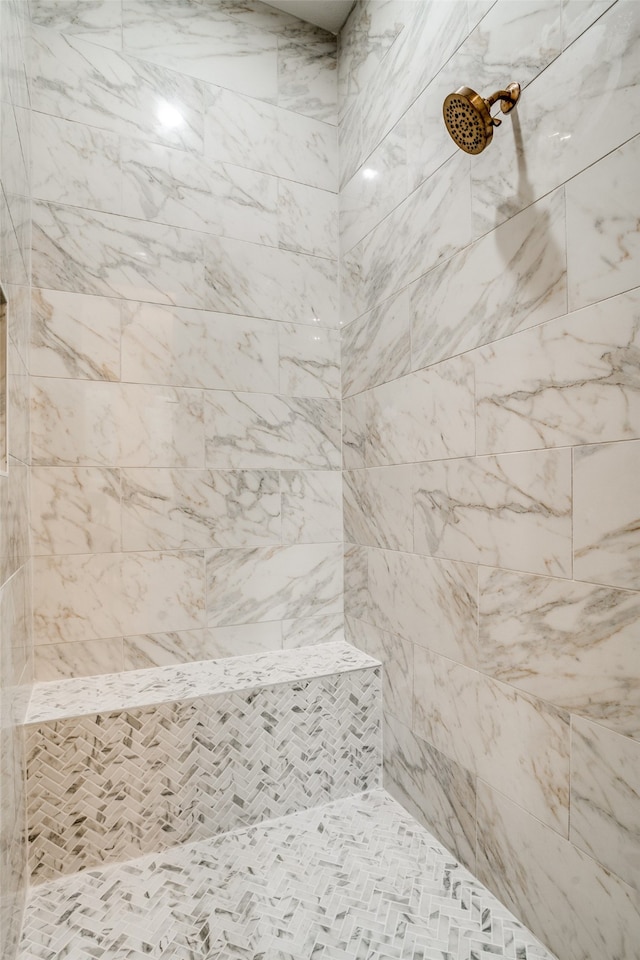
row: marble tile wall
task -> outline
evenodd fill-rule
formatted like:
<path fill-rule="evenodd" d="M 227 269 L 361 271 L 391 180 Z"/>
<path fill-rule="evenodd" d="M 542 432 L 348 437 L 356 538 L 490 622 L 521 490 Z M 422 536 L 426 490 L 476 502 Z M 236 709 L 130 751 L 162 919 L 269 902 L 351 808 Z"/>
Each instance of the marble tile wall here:
<path fill-rule="evenodd" d="M 640 628 L 640 256 L 638 236 L 640 137 L 640 4 L 632 1 L 534 0 L 455 3 L 357 2 L 339 39 L 340 219 L 346 624 L 348 639 L 385 662 L 386 774 L 388 788 L 503 899 L 562 960 L 635 956 L 640 938 L 640 759 L 638 635 Z M 483 154 L 471 158 L 456 149 L 441 121 L 444 95 L 465 83 L 486 94 L 512 80 L 523 84 L 522 100 Z"/>
<path fill-rule="evenodd" d="M 81 5 L 34 0 L 33 15 L 34 292 L 32 417 L 36 678 L 45 680 L 271 650 L 336 639 L 342 635 L 342 527 L 338 271 L 337 62 L 335 37 L 260 2 L 193 4 L 180 0 L 103 0 Z"/>
<path fill-rule="evenodd" d="M 31 258 L 31 181 L 30 92 L 27 67 L 29 35 L 28 4 L 22 0 L 6 0 L 0 4 L 0 230 L 0 282 L 7 300 L 8 472 L 0 475 L 0 959 L 14 960 L 23 910 L 26 879 L 25 753 L 22 727 L 32 679 L 31 582 L 29 562 L 29 484 L 30 462 L 29 421 L 29 349 Z"/>

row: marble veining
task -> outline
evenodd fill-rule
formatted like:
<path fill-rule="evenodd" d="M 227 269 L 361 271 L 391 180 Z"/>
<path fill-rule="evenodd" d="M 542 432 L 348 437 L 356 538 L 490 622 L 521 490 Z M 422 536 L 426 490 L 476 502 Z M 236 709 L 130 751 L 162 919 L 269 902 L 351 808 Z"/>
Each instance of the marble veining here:
<path fill-rule="evenodd" d="M 29 705 L 25 723 L 36 724 L 68 717 L 92 716 L 99 712 L 118 711 L 133 707 L 190 700 L 209 695 L 216 695 L 380 666 L 380 662 L 342 641 L 290 650 L 211 661 L 207 661 L 130 671 L 106 676 L 69 679 L 55 683 L 35 684 Z"/>
<path fill-rule="evenodd" d="M 30 371 L 33 376 L 90 379 L 119 380 L 121 368 L 120 345 L 121 316 L 119 300 L 103 297 L 95 297 L 74 293 L 34 288 L 32 302 L 32 329 Z"/>
<path fill-rule="evenodd" d="M 343 395 L 347 396 L 409 374 L 411 366 L 411 344 L 408 289 L 397 296 L 389 299 L 369 313 L 351 322 L 342 330 L 342 381 Z"/>

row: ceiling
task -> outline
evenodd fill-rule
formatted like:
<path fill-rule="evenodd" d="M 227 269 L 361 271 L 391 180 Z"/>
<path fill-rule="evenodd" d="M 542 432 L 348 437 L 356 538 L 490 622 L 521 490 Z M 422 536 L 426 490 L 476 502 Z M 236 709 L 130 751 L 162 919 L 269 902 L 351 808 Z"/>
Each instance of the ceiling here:
<path fill-rule="evenodd" d="M 336 35 L 344 23 L 353 5 L 354 0 L 265 0 L 269 5 L 320 27 Z"/>

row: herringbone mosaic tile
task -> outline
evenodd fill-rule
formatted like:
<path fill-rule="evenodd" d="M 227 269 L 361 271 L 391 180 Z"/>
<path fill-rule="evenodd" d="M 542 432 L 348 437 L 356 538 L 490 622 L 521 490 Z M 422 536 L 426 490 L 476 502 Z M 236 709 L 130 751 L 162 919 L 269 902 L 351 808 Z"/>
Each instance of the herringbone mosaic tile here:
<path fill-rule="evenodd" d="M 551 954 L 462 866 L 381 789 L 271 822 L 109 868 L 89 871 L 34 888 L 28 904 L 19 960 L 134 960 L 338 960 L 553 960 Z"/>
<path fill-rule="evenodd" d="M 28 836 L 32 882 L 38 882 L 108 862 L 117 862 L 301 810 L 379 786 L 381 773 L 381 709 L 379 668 L 368 669 L 257 689 L 112 713 L 46 722 L 28 727 Z"/>

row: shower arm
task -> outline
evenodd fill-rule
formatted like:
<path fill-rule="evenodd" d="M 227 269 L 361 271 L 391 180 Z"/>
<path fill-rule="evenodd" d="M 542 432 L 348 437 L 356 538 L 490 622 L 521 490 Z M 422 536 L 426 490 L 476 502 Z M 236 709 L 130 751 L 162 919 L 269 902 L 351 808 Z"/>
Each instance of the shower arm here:
<path fill-rule="evenodd" d="M 500 109 L 505 114 L 511 111 L 516 104 L 519 94 L 514 96 L 515 92 L 512 88 L 518 86 L 515 84 L 509 84 L 508 89 L 496 91 L 484 100 L 489 110 L 496 102 L 500 101 Z M 502 121 L 497 117 L 490 117 L 494 126 L 500 126 Z"/>

